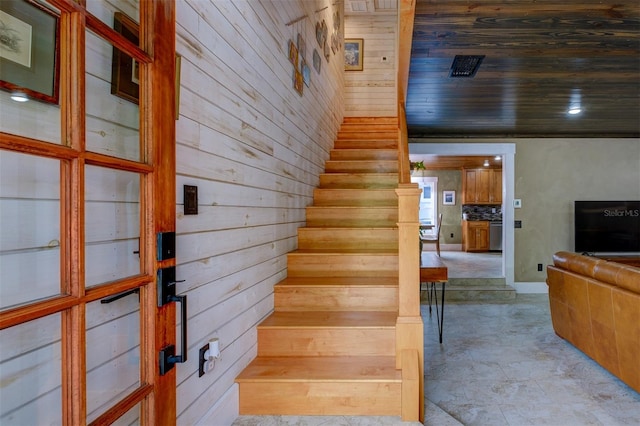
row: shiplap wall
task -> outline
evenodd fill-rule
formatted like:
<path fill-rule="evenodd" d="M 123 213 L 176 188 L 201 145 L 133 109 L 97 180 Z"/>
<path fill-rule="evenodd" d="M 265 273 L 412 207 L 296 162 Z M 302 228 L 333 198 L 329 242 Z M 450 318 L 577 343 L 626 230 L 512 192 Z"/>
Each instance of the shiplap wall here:
<path fill-rule="evenodd" d="M 312 66 L 313 49 L 318 47 L 315 37 L 315 22 L 324 19 L 332 29 L 333 6 L 329 0 L 218 1 L 189 0 L 177 2 L 177 52 L 182 55 L 180 115 L 177 125 L 177 278 L 186 282 L 178 284 L 178 294 L 188 294 L 189 361 L 178 365 L 177 424 L 229 424 L 238 414 L 238 394 L 234 379 L 256 354 L 256 326 L 273 308 L 273 286 L 286 276 L 286 253 L 296 248 L 297 228 L 305 223 L 305 206 L 312 204 L 312 194 L 343 118 L 343 61 L 332 54 L 328 63 L 323 57 L 320 75 Z M 299 31 L 306 41 L 306 59 L 311 69 L 311 81 L 301 97 L 292 86 L 293 65 L 288 60 L 288 41 L 296 38 Z M 202 377 L 198 377 L 198 350 L 213 337 L 219 338 L 222 355 L 213 368 Z M 184 184 L 198 186 L 199 215 L 184 215 L 182 201 Z M 304 19 L 290 26 L 285 24 L 306 15 Z"/>
<path fill-rule="evenodd" d="M 397 15 L 391 14 L 355 14 L 345 16 L 345 38 L 364 38 L 363 71 L 350 71 L 345 73 L 345 116 L 354 117 L 379 116 L 397 116 L 397 91 L 396 87 L 397 71 L 396 65 L 397 27 Z M 386 62 L 382 62 L 382 57 L 386 57 Z"/>

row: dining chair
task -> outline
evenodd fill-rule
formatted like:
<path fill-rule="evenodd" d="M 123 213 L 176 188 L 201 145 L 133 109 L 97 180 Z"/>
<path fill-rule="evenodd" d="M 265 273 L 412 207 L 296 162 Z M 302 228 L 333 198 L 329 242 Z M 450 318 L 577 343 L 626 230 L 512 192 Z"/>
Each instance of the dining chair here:
<path fill-rule="evenodd" d="M 440 213 L 438 216 L 437 225 L 435 230 L 433 234 L 421 235 L 420 237 L 421 245 L 421 249 L 425 243 L 435 243 L 437 255 L 440 256 L 440 233 L 442 218 L 443 215 Z"/>

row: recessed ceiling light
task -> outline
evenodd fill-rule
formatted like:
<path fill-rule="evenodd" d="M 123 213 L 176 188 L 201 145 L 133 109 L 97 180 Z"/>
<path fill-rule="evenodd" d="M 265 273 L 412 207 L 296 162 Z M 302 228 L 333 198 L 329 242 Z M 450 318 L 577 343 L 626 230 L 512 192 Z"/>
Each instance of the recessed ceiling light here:
<path fill-rule="evenodd" d="M 567 113 L 571 115 L 575 115 L 580 114 L 582 110 L 581 109 L 580 107 L 572 107 L 568 109 Z"/>
<path fill-rule="evenodd" d="M 30 99 L 28 97 L 25 93 L 17 91 L 16 92 L 12 92 L 10 96 L 13 101 L 20 102 L 26 102 Z"/>
<path fill-rule="evenodd" d="M 495 158 L 496 161 L 501 161 L 501 157 L 500 155 L 496 155 Z"/>
<path fill-rule="evenodd" d="M 488 160 L 486 158 L 483 165 L 485 166 L 483 167 L 488 167 L 490 165 Z"/>

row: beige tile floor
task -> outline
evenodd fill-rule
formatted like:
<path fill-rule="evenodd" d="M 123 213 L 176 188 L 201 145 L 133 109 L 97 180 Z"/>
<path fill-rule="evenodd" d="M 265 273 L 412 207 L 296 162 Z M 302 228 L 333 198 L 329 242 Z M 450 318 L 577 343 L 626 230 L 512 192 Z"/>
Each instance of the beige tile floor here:
<path fill-rule="evenodd" d="M 447 265 L 449 278 L 499 278 L 504 277 L 502 270 L 502 253 L 496 252 L 470 253 L 459 251 L 442 251 L 440 256 L 442 261 Z"/>
<path fill-rule="evenodd" d="M 428 307 L 422 307 L 425 324 L 425 378 L 426 412 L 425 425 L 444 426 L 461 424 L 490 426 L 511 425 L 552 425 L 573 426 L 594 425 L 611 426 L 640 424 L 640 394 L 632 390 L 593 361 L 565 341 L 556 336 L 551 326 L 547 295 L 519 295 L 515 301 L 502 303 L 465 304 L 446 304 L 443 345 L 438 344 L 436 319 L 428 316 Z M 239 426 L 342 425 L 349 426 L 407 425 L 395 417 L 241 416 L 232 425 Z"/>

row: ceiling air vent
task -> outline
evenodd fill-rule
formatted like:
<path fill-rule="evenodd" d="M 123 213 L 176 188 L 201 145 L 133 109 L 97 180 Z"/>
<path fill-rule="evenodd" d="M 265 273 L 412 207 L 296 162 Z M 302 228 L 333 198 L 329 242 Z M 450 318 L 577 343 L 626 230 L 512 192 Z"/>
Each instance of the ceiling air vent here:
<path fill-rule="evenodd" d="M 456 55 L 452 64 L 450 73 L 450 77 L 473 77 L 476 73 L 485 56 L 486 55 Z"/>

